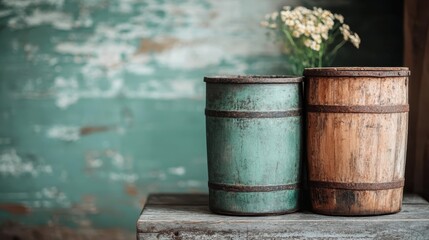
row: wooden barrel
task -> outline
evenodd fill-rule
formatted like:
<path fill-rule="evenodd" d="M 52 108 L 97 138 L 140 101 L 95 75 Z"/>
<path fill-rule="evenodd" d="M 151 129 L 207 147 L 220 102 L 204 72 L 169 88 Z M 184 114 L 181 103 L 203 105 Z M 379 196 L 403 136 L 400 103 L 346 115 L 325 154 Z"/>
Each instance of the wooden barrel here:
<path fill-rule="evenodd" d="M 223 77 L 207 77 L 203 80 L 206 82 L 206 127 L 209 182 L 209 205 L 211 210 L 216 213 L 232 215 L 262 215 L 281 214 L 296 211 L 298 207 L 299 186 L 302 149 L 302 119 L 301 115 L 302 95 L 302 78 L 298 77 L 274 76 L 227 76 Z"/>
<path fill-rule="evenodd" d="M 408 120 L 408 77 L 410 73 L 408 68 L 365 68 L 312 68 L 304 70 L 305 82 L 307 121 L 307 153 L 310 193 L 313 210 L 318 213 L 333 215 L 373 215 L 393 213 L 400 211 L 402 203 Z"/>

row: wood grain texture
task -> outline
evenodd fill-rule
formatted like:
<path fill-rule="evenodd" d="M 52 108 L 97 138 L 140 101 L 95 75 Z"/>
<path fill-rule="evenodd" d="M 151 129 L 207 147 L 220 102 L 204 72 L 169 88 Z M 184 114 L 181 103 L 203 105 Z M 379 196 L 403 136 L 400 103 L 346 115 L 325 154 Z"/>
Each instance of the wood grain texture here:
<path fill-rule="evenodd" d="M 307 112 L 307 153 L 309 177 L 309 181 L 333 182 L 344 185 L 344 188 L 330 187 L 311 187 L 312 206 L 315 211 L 325 214 L 340 215 L 369 215 L 391 213 L 399 211 L 401 206 L 403 186 L 387 187 L 393 182 L 400 182 L 404 177 L 408 116 L 408 112 L 350 113 L 344 112 L 338 113 L 332 112 Z M 350 106 L 357 106 L 378 109 L 385 107 L 390 109 L 394 106 L 408 106 L 408 77 L 342 77 L 308 77 L 306 83 L 307 92 L 306 99 L 308 105 L 335 106 L 345 107 Z M 347 184 L 353 184 L 364 185 L 359 189 L 348 187 Z M 386 188 L 373 190 L 365 190 L 371 188 Z"/>
<path fill-rule="evenodd" d="M 427 15 L 429 11 L 429 1 L 407 0 L 404 3 L 404 65 L 409 67 L 413 74 L 410 77 L 410 107 L 411 105 L 409 120 L 409 131 L 407 159 L 408 159 L 406 174 L 407 180 L 406 185 L 410 191 L 419 192 L 429 200 L 429 179 L 427 175 L 429 168 L 429 111 L 427 110 L 429 105 L 429 96 L 426 91 L 429 87 L 429 19 Z"/>
<path fill-rule="evenodd" d="M 318 215 L 307 212 L 301 212 L 279 216 L 257 217 L 244 217 L 224 216 L 211 213 L 208 207 L 208 195 L 193 195 L 151 195 L 142 213 L 137 222 L 137 239 L 141 240 L 146 239 L 261 239 L 265 238 L 272 239 L 426 239 L 429 234 L 429 203 L 415 195 L 404 196 L 403 210 L 398 214 L 367 217 L 339 217 Z M 188 201 L 188 205 L 183 205 L 183 201 Z"/>

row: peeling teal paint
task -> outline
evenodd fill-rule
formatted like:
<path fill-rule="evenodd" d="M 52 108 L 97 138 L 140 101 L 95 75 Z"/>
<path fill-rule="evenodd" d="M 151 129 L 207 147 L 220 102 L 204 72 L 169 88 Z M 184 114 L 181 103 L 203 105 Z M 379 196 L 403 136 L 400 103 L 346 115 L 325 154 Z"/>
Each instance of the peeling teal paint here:
<path fill-rule="evenodd" d="M 207 191 L 206 159 L 204 129 L 204 87 L 200 77 L 207 73 L 261 73 L 275 67 L 279 73 L 283 64 L 275 47 L 265 39 L 264 30 L 258 26 L 260 16 L 274 8 L 275 4 L 268 2 L 248 7 L 238 16 L 235 11 L 242 1 L 64 1 L 6 1 L 1 2 L 0 23 L 0 59 L 1 65 L 0 112 L 0 204 L 10 202 L 21 204 L 29 212 L 24 215 L 16 215 L 6 211 L 0 211 L 0 218 L 35 224 L 45 224 L 52 221 L 73 226 L 117 226 L 132 229 L 145 197 L 150 192 L 166 191 L 171 192 Z"/>
<path fill-rule="evenodd" d="M 298 207 L 299 188 L 303 145 L 302 127 L 303 121 L 300 112 L 302 105 L 302 89 L 301 78 L 241 78 L 242 83 L 230 83 L 237 79 L 222 78 L 222 83 L 217 83 L 215 78 L 204 78 L 207 84 L 206 113 L 207 158 L 208 160 L 210 209 L 215 212 L 236 215 L 257 215 L 276 214 L 296 211 Z M 272 83 L 274 80 L 281 81 L 281 84 Z M 255 83 L 245 83 L 251 80 L 257 81 Z M 281 116 L 272 116 L 272 114 L 284 114 Z M 231 116 L 231 113 L 240 114 Z M 216 115 L 221 113 L 226 115 Z"/>

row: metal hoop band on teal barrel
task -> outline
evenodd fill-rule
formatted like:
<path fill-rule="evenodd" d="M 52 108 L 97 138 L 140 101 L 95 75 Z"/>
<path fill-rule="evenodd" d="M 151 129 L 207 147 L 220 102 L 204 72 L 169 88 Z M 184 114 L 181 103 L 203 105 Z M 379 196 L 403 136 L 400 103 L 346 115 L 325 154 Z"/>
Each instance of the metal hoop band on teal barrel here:
<path fill-rule="evenodd" d="M 212 211 L 220 214 L 237 215 L 275 215 L 297 211 L 300 192 L 299 185 L 303 145 L 302 130 L 302 78 L 285 76 L 224 76 L 220 77 L 205 77 L 206 87 L 206 120 L 207 148 L 209 179 L 209 204 Z"/>

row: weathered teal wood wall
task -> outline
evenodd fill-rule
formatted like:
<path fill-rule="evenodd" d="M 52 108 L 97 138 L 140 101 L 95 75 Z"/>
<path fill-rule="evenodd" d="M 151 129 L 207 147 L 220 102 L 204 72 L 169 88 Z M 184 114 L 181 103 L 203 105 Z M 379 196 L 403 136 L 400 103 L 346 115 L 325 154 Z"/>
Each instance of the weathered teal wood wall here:
<path fill-rule="evenodd" d="M 0 221 L 11 220 L 31 224 L 55 224 L 79 227 L 120 227 L 131 231 L 147 194 L 160 191 L 179 192 L 207 191 L 207 180 L 204 115 L 204 91 L 203 76 L 213 74 L 286 74 L 285 61 L 278 53 L 278 48 L 267 39 L 259 23 L 265 14 L 288 4 L 296 5 L 303 1 L 214 0 L 146 0 L 142 1 L 132 0 L 2 0 L 0 4 Z M 338 65 L 401 65 L 401 25 L 399 4 L 365 1 L 322 1 L 304 1 L 307 6 L 316 5 L 329 8 L 347 14 L 353 29 L 360 33 L 363 40 L 361 53 L 348 47 L 338 59 Z M 386 27 L 373 29 L 374 22 L 388 23 Z"/>

